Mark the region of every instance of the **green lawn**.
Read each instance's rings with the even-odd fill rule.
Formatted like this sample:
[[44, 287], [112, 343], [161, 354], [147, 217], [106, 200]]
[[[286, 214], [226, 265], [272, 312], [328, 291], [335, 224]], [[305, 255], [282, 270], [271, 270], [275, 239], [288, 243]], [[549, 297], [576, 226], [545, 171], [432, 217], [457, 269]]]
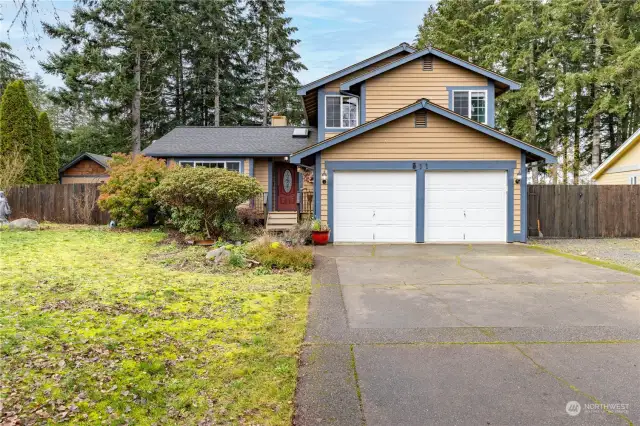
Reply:
[[12, 416], [22, 419], [24, 423], [61, 420], [76, 424], [289, 424], [292, 418], [297, 369], [297, 355], [304, 331], [310, 280], [307, 274], [260, 275], [252, 273], [221, 275], [170, 270], [152, 258], [165, 234], [158, 232], [115, 232], [85, 228], [55, 229], [27, 232], [0, 231], [0, 423]]

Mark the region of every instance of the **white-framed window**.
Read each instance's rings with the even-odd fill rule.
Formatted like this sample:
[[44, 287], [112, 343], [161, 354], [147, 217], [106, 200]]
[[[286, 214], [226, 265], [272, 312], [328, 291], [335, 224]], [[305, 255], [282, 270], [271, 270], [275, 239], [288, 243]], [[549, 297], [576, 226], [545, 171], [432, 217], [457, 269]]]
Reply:
[[453, 111], [460, 115], [464, 116], [478, 122], [485, 124], [487, 123], [487, 91], [483, 90], [453, 90]]
[[233, 171], [240, 172], [240, 161], [231, 161], [208, 160], [204, 161], [179, 161], [179, 164], [184, 167], [197, 167], [220, 168], [224, 168], [228, 170]]
[[637, 185], [638, 183], [638, 176], [636, 175], [634, 176], [630, 176], [629, 179], [629, 184], [633, 185]]
[[352, 128], [358, 126], [359, 100], [357, 97], [336, 95], [327, 95], [325, 98], [325, 128]]

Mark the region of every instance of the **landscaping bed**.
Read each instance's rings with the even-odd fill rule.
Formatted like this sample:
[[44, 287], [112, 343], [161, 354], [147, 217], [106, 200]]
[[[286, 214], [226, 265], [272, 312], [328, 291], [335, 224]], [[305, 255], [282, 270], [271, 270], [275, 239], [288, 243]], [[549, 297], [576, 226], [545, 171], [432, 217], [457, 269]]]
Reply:
[[[36, 232], [0, 232], [0, 393], [2, 424], [20, 419], [23, 424], [64, 421], [80, 424], [291, 424], [298, 354], [304, 331], [310, 282], [309, 273], [238, 268], [228, 273], [211, 270], [198, 261], [193, 268], [172, 267], [178, 262], [166, 253], [182, 253], [178, 244], [158, 244], [167, 237], [163, 232], [118, 232], [86, 227], [56, 227]], [[201, 259], [206, 251], [194, 252], [184, 258]]]

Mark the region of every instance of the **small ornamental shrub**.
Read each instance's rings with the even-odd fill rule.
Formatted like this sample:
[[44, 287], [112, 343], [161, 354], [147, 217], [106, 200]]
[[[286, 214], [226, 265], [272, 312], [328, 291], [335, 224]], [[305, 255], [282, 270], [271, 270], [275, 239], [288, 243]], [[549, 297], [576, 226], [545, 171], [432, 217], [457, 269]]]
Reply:
[[112, 159], [109, 163], [109, 179], [99, 187], [101, 194], [98, 200], [98, 204], [101, 209], [108, 211], [111, 217], [120, 225], [127, 227], [139, 227], [148, 224], [149, 218], [156, 212], [157, 207], [151, 195], [151, 191], [158, 186], [168, 170], [164, 160], [147, 157], [139, 154], [134, 157], [125, 154], [117, 153], [112, 155]]
[[161, 207], [169, 213], [172, 222], [183, 233], [192, 233], [203, 232], [210, 238], [221, 236], [233, 238], [242, 233], [236, 209], [238, 205], [262, 193], [262, 188], [256, 179], [235, 172], [216, 168], [185, 168], [171, 169], [158, 187], [153, 190], [153, 195]]
[[261, 263], [265, 267], [270, 267], [280, 269], [287, 269], [297, 271], [306, 271], [312, 269], [313, 265], [313, 255], [310, 247], [301, 246], [297, 246], [289, 248], [280, 245], [270, 244], [252, 244], [247, 249], [247, 255]]

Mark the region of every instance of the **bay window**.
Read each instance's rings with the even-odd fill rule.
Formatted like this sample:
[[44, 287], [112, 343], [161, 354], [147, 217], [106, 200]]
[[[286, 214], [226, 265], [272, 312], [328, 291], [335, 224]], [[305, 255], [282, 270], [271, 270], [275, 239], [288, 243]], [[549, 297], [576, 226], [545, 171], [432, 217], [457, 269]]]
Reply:
[[483, 124], [487, 123], [487, 91], [461, 90], [455, 90], [453, 93], [453, 110], [458, 114]]
[[335, 95], [329, 95], [325, 97], [326, 106], [325, 111], [325, 128], [352, 128], [358, 125], [358, 97]]

